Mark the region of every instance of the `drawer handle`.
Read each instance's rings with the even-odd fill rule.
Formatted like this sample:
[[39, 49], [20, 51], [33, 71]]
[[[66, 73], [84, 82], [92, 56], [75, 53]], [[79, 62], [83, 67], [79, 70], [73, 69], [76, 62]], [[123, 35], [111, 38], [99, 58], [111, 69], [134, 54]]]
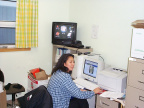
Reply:
[[144, 97], [143, 96], [139, 96], [139, 100], [144, 102]]
[[104, 104], [104, 105], [109, 106], [109, 105], [103, 102], [101, 103]]
[[144, 82], [140, 81], [137, 82], [142, 83], [144, 84]]
[[144, 70], [142, 70], [142, 74], [144, 74]]

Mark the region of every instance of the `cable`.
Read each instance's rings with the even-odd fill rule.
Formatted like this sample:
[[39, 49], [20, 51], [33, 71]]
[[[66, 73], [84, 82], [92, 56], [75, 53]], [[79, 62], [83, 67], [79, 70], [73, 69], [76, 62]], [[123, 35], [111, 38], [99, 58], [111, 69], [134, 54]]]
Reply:
[[103, 59], [104, 62], [104, 58], [102, 56], [98, 56]]
[[80, 48], [77, 48], [76, 53], [78, 53], [78, 49]]

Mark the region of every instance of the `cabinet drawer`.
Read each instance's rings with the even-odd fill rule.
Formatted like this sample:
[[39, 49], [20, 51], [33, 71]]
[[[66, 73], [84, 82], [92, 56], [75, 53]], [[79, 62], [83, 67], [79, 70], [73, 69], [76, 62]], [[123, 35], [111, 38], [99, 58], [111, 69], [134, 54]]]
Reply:
[[100, 97], [98, 94], [97, 96], [97, 100], [96, 105], [101, 107], [104, 108], [119, 108], [119, 104], [121, 104], [115, 101], [109, 100], [111, 99]]
[[133, 58], [129, 58], [129, 62], [128, 75], [128, 85], [138, 88], [144, 90], [144, 60], [137, 59]]
[[144, 108], [144, 91], [142, 90], [141, 90], [128, 86], [126, 90], [126, 107], [124, 108]]

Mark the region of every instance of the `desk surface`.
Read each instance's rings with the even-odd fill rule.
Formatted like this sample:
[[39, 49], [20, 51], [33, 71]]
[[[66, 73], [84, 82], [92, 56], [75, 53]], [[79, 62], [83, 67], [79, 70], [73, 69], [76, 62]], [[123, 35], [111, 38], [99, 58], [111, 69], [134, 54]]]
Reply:
[[121, 102], [114, 100], [110, 100], [110, 98], [100, 97], [102, 96], [97, 95], [96, 98], [96, 106], [102, 108], [124, 108], [124, 107], [121, 103]]

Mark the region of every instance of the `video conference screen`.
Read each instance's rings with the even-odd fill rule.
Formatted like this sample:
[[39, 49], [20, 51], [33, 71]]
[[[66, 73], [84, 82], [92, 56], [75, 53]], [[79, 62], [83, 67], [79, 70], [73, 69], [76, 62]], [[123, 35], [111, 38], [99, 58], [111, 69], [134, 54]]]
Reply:
[[87, 60], [85, 60], [84, 69], [83, 73], [92, 77], [96, 78], [97, 71], [98, 67], [98, 63], [96, 62], [91, 61]]
[[58, 39], [71, 39], [75, 30], [74, 26], [72, 25], [56, 25], [55, 28], [55, 38]]

